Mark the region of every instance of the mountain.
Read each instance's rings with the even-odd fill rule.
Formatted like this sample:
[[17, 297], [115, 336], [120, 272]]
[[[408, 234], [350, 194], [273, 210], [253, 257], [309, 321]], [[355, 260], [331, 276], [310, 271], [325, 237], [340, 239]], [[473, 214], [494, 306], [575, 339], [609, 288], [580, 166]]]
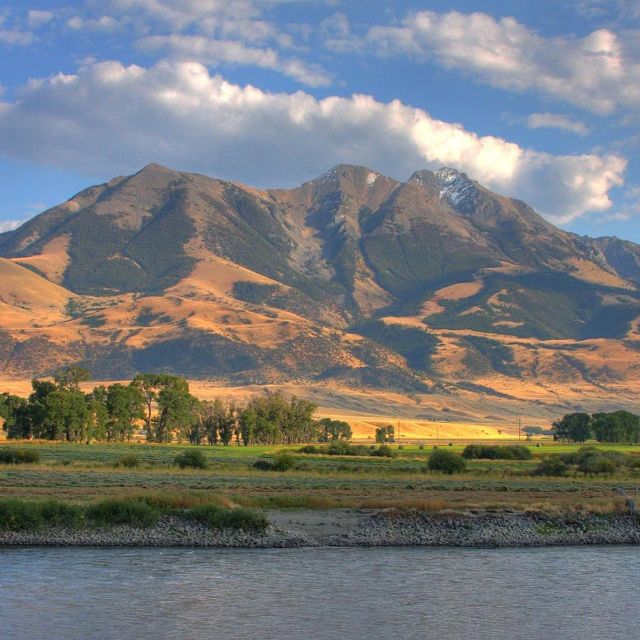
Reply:
[[151, 164], [134, 175], [91, 187], [0, 237], [0, 360], [4, 376], [42, 375], [71, 362], [88, 366], [97, 378], [123, 378], [142, 370], [170, 371], [198, 378], [216, 378], [241, 383], [331, 380], [351, 384], [416, 391], [476, 389], [499, 396], [532, 385], [586, 384], [606, 389], [638, 377], [640, 366], [640, 246], [616, 238], [582, 238], [554, 227], [523, 202], [495, 194], [456, 170], [419, 171], [402, 183], [363, 167], [340, 165], [298, 188], [263, 190]]

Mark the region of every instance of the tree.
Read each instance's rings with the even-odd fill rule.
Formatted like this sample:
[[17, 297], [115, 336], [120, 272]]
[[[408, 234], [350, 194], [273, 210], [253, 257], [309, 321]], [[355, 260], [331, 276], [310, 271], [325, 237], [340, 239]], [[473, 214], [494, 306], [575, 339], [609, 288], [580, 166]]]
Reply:
[[84, 396], [81, 392], [59, 389], [47, 395], [45, 402], [46, 411], [45, 418], [45, 425], [48, 438], [54, 440], [62, 439], [71, 442], [86, 441], [89, 422], [89, 410]]
[[8, 438], [16, 438], [23, 437], [16, 431], [20, 417], [24, 411], [27, 404], [25, 399], [8, 393], [0, 394], [0, 416], [3, 422], [2, 428], [6, 433]]
[[577, 412], [565, 415], [562, 419], [558, 420], [553, 423], [554, 433], [554, 438], [562, 441], [577, 442], [585, 442], [591, 435], [591, 417], [586, 413]]
[[375, 439], [376, 443], [385, 444], [391, 443], [395, 442], [395, 428], [391, 425], [387, 425], [385, 426], [381, 426], [376, 428], [375, 435]]
[[224, 446], [228, 446], [232, 439], [236, 428], [236, 409], [234, 404], [230, 402], [224, 403], [221, 399], [216, 399], [214, 403], [214, 422], [220, 440]]
[[125, 385], [115, 383], [108, 388], [106, 394], [106, 406], [108, 414], [107, 440], [112, 441], [119, 441], [130, 440], [134, 432], [137, 421], [145, 418], [145, 397], [139, 386], [133, 384]]
[[[195, 418], [196, 406], [194, 397], [190, 394], [188, 382], [183, 378], [178, 376], [165, 374], [138, 374], [132, 384], [140, 390], [144, 399], [146, 409], [145, 414], [146, 431], [148, 440], [156, 442], [170, 442], [177, 430], [184, 434]], [[157, 415], [154, 416], [154, 407], [157, 407]]]
[[350, 440], [352, 436], [352, 429], [347, 421], [333, 420], [329, 418], [324, 418], [318, 421], [320, 429], [320, 440], [323, 442], [328, 442], [332, 440]]
[[156, 442], [168, 443], [172, 440], [175, 431], [184, 430], [185, 425], [190, 424], [194, 418], [194, 406], [193, 397], [189, 392], [188, 382], [184, 379], [176, 376], [167, 376], [163, 382], [163, 386], [157, 397], [158, 410], [159, 414], [154, 422], [155, 430], [153, 435]]
[[191, 424], [187, 425], [187, 431], [186, 436], [190, 443], [196, 445], [202, 444], [207, 437], [206, 422], [207, 413], [206, 412], [207, 402], [198, 400], [193, 397], [193, 419]]
[[107, 389], [103, 385], [93, 388], [92, 392], [86, 395], [86, 399], [88, 406], [90, 416], [87, 440], [99, 440], [110, 439], [108, 431], [109, 423], [109, 417], [107, 405]]
[[238, 415], [238, 421], [241, 438], [244, 446], [248, 446], [255, 441], [258, 415], [255, 409], [250, 406], [240, 411]]
[[59, 390], [74, 391], [78, 391], [80, 383], [91, 379], [91, 374], [86, 368], [78, 366], [71, 366], [56, 370], [54, 374], [54, 381]]
[[636, 443], [640, 441], [640, 416], [634, 414], [626, 411], [621, 410], [616, 412], [606, 413], [597, 413], [592, 415], [592, 428], [595, 438], [600, 442], [617, 442]]

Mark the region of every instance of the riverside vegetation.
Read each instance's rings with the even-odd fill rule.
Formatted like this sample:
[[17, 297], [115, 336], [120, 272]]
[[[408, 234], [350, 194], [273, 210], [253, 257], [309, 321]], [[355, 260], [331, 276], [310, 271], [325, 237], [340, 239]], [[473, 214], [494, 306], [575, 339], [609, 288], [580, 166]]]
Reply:
[[[0, 529], [23, 530], [62, 526], [85, 530], [115, 526], [151, 527], [160, 522], [195, 522], [209, 528], [261, 531], [267, 526], [263, 510], [356, 508], [432, 512], [540, 511], [547, 513], [609, 513], [628, 512], [640, 479], [640, 447], [635, 441], [633, 427], [638, 416], [617, 412], [587, 417], [599, 428], [589, 432], [605, 442], [587, 444], [546, 439], [509, 445], [479, 444], [439, 446], [396, 444], [393, 428], [382, 424], [376, 431], [375, 445], [350, 443], [351, 430], [347, 422], [314, 419], [314, 403], [273, 394], [254, 399], [242, 407], [219, 400], [204, 404], [190, 395], [186, 381], [175, 376], [141, 374], [128, 385], [99, 386], [87, 395], [79, 389], [85, 371], [74, 368], [58, 372], [53, 381], [34, 380], [29, 399], [0, 394], [0, 411], [9, 440], [0, 449]], [[608, 443], [607, 422], [628, 442]], [[564, 417], [571, 424], [582, 424], [582, 418]]]

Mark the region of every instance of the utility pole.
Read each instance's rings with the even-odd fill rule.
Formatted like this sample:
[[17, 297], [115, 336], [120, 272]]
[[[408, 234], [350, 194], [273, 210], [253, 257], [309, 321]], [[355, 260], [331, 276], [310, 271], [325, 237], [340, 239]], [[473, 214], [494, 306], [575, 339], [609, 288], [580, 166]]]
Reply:
[[521, 438], [521, 418], [522, 417], [518, 416], [518, 439], [520, 442]]

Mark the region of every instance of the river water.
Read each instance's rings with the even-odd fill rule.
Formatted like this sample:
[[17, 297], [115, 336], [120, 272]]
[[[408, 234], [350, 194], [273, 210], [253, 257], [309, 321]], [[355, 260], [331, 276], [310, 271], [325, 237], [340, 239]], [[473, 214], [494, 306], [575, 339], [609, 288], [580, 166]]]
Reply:
[[536, 549], [441, 549], [419, 548], [253, 550], [190, 549], [0, 548], [0, 640], [201, 640], [394, 639], [491, 639], [628, 640], [640, 637], [640, 549], [633, 547], [567, 547]]

